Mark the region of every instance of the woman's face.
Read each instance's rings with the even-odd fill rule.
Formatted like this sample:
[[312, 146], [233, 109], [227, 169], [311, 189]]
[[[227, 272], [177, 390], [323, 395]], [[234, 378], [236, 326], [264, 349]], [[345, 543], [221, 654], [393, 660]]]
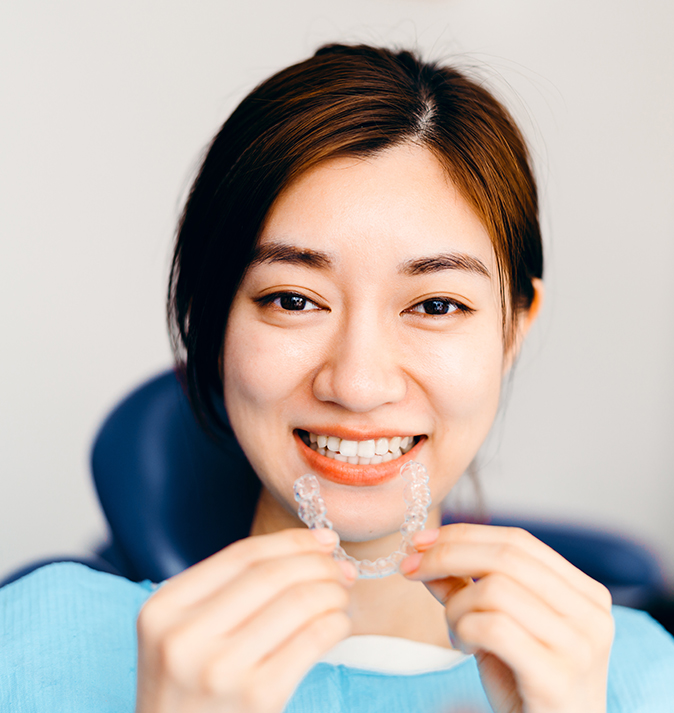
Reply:
[[422, 462], [428, 470], [434, 503], [438, 505], [463, 473], [486, 437], [496, 413], [505, 364], [499, 286], [494, 252], [487, 231], [450, 182], [439, 162], [427, 149], [407, 143], [367, 158], [344, 158], [327, 161], [303, 175], [278, 198], [267, 218], [256, 255], [232, 303], [223, 350], [224, 398], [231, 425], [252, 466], [271, 495], [288, 513], [297, 513], [292, 490], [296, 478], [310, 472], [318, 476], [330, 518], [344, 541], [363, 541], [388, 535], [400, 527], [404, 509], [399, 467], [410, 459]]

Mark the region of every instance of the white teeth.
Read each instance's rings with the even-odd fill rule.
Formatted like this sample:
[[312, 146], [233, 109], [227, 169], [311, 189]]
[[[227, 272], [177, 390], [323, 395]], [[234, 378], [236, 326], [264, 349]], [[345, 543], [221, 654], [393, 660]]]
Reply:
[[381, 456], [388, 452], [389, 448], [389, 440], [386, 438], [381, 438], [376, 441], [375, 446], [375, 455]]
[[398, 458], [407, 453], [414, 445], [414, 437], [411, 436], [373, 439], [358, 441], [308, 432], [303, 432], [302, 437], [306, 444], [308, 435], [308, 445], [319, 454], [343, 462], [360, 465], [377, 464]]
[[371, 440], [357, 442], [357, 453], [359, 457], [364, 458], [372, 458], [375, 454], [375, 442], [373, 439]]
[[341, 454], [347, 457], [354, 457], [358, 455], [358, 442], [350, 440], [342, 439], [338, 449]]

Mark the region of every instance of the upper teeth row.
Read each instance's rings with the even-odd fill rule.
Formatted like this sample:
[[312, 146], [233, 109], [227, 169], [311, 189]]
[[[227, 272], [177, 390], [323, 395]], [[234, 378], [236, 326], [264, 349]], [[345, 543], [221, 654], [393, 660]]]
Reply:
[[399, 449], [404, 452], [414, 443], [412, 436], [373, 439], [362, 441], [348, 440], [333, 436], [320, 435], [309, 433], [310, 444], [316, 443], [318, 448], [325, 448], [330, 451], [348, 457], [371, 458], [375, 456], [382, 456], [389, 452], [396, 453]]

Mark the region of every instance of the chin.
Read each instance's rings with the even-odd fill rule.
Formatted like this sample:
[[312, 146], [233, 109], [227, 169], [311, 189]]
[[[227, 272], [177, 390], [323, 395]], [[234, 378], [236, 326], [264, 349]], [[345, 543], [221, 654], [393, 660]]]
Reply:
[[327, 515], [341, 539], [346, 542], [363, 542], [377, 540], [398, 533], [404, 521], [406, 506], [402, 495], [404, 484], [401, 479], [371, 488], [359, 488], [321, 481], [321, 494], [326, 503]]

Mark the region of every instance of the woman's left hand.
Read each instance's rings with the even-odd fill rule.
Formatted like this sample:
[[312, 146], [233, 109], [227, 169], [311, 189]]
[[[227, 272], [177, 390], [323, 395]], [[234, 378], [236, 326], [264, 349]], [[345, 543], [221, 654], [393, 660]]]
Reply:
[[414, 543], [419, 552], [403, 560], [401, 570], [408, 579], [421, 581], [445, 607], [451, 640], [463, 652], [475, 654], [484, 688], [495, 713], [605, 713], [609, 656], [613, 638], [611, 596], [605, 587], [590, 578], [532, 535], [522, 529], [468, 524], [451, 524], [437, 530], [418, 533]]

